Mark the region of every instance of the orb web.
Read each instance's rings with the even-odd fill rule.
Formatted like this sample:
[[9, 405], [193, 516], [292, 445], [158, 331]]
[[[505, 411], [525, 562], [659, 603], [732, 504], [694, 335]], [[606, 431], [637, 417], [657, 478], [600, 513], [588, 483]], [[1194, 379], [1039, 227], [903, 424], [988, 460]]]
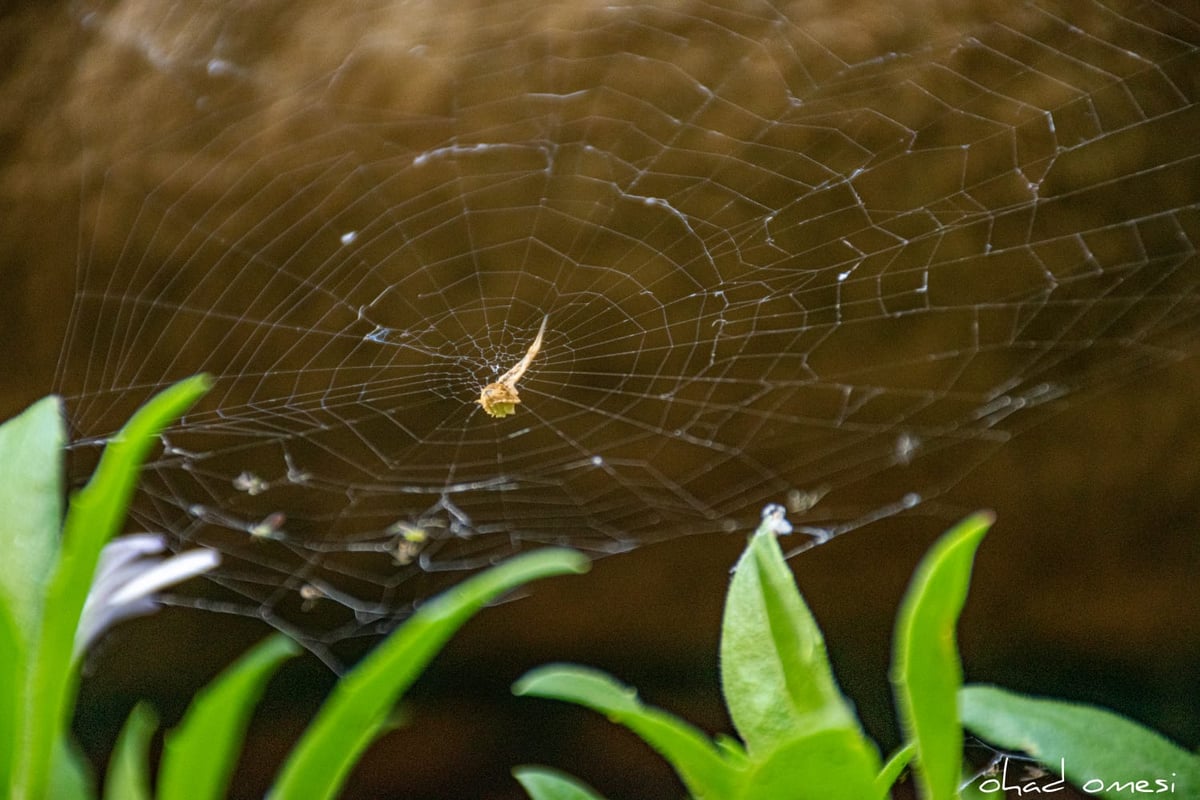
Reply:
[[[800, 4], [366, 4], [331, 20], [319, 6], [93, 6], [79, 18], [90, 42], [79, 70], [80, 95], [105, 86], [104, 104], [76, 108], [86, 172], [75, 300], [57, 377], [72, 416], [74, 472], [86, 475], [106, 438], [152, 393], [197, 371], [214, 375], [215, 390], [162, 438], [132, 512], [135, 527], [168, 532], [177, 546], [210, 545], [226, 554], [215, 594], [194, 602], [256, 616], [305, 639], [316, 651], [390, 626], [431, 590], [515, 552], [553, 542], [605, 554], [684, 534], [751, 530], [764, 503], [785, 500], [793, 521], [815, 542], [939, 496], [1010, 436], [1090, 389], [1192, 353], [1196, 334], [1200, 26], [1166, 3], [1089, 2], [962, 10], [932, 3], [887, 13], [868, 3], [819, 13]], [[481, 389], [520, 361], [545, 317], [544, 343], [520, 383], [522, 402], [511, 416], [491, 418], [476, 404]]]

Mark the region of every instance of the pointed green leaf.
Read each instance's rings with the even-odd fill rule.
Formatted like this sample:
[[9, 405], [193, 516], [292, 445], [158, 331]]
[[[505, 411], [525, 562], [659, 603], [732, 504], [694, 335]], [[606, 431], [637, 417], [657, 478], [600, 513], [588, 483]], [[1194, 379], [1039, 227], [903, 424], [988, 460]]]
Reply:
[[149, 744], [157, 725], [157, 717], [147, 704], [139, 703], [131, 712], [123, 728], [111, 757], [105, 783], [104, 800], [151, 800], [149, 777]]
[[920, 565], [905, 596], [896, 626], [892, 679], [902, 722], [908, 739], [916, 743], [916, 775], [921, 797], [927, 800], [950, 800], [958, 795], [963, 743], [957, 705], [957, 693], [963, 679], [954, 631], [967, 594], [975, 551], [993, 521], [991, 514], [973, 514], [941, 537]]
[[737, 565], [725, 606], [721, 643], [721, 671], [723, 691], [734, 724], [750, 753], [767, 752], [797, 736], [831, 728], [860, 731], [853, 712], [839, 690], [830, 667], [822, 634], [800, 594], [774, 535], [765, 524], [754, 535]]
[[166, 735], [159, 775], [158, 800], [216, 800], [225, 797], [250, 717], [269, 679], [283, 661], [296, 655], [300, 649], [296, 643], [280, 634], [268, 638], [244, 655], [197, 694], [180, 724]]
[[62, 518], [62, 467], [65, 433], [60, 399], [51, 395], [39, 401], [18, 416], [0, 426], [0, 536], [0, 602], [7, 606], [19, 632], [37, 631], [46, 582], [57, 552]]
[[601, 796], [583, 782], [550, 768], [535, 766], [526, 766], [513, 769], [514, 776], [533, 800], [604, 800]]
[[670, 762], [692, 794], [698, 798], [727, 798], [735, 796], [735, 790], [743, 774], [723, 758], [720, 750], [699, 730], [662, 710], [644, 705], [638, 698], [636, 691], [598, 670], [571, 665], [549, 665], [530, 671], [513, 686], [513, 694], [562, 700], [585, 706], [606, 715], [609, 719], [632, 730]]
[[876, 777], [875, 787], [880, 796], [886, 796], [916, 754], [916, 744], [910, 741], [904, 745], [891, 756]]
[[1115, 800], [1141, 794], [1164, 793], [1174, 797], [1200, 798], [1200, 757], [1176, 745], [1159, 734], [1112, 711], [1085, 705], [1030, 697], [990, 686], [970, 685], [960, 691], [962, 723], [981, 738], [1007, 750], [1021, 750], [1092, 795]]
[[453, 633], [477, 611], [503, 593], [532, 580], [553, 575], [585, 572], [590, 564], [580, 552], [557, 548], [547, 548], [514, 558], [473, 577], [425, 604], [346, 676], [341, 679], [285, 763], [272, 792], [273, 800], [333, 798], [361, 754], [383, 729], [397, 700]]
[[187, 410], [212, 385], [209, 377], [201, 375], [179, 382], [155, 396], [138, 411], [106, 447], [90, 483], [72, 497], [65, 519], [60, 554], [51, 574], [36, 644], [31, 650], [25, 705], [37, 711], [24, 716], [16, 764], [13, 776], [13, 797], [17, 800], [40, 800], [44, 797], [54, 748], [68, 725], [78, 681], [74, 650], [74, 637], [100, 552], [109, 539], [120, 530], [145, 456], [157, 440], [159, 432]]
[[881, 792], [875, 782], [880, 763], [874, 748], [855, 731], [842, 728], [827, 728], [788, 740], [768, 754], [762, 754], [753, 759], [738, 797], [742, 800], [881, 800], [886, 796], [886, 788]]

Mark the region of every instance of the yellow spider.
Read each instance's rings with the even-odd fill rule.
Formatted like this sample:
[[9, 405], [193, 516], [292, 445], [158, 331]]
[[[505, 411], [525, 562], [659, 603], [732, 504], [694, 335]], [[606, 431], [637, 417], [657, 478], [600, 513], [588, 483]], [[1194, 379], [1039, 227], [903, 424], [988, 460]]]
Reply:
[[523, 376], [540, 350], [548, 318], [546, 314], [536, 336], [525, 355], [519, 363], [505, 373], [496, 381], [484, 387], [477, 402], [488, 415], [497, 418], [502, 418], [515, 412], [515, 406], [521, 402], [517, 390], [516, 384]]

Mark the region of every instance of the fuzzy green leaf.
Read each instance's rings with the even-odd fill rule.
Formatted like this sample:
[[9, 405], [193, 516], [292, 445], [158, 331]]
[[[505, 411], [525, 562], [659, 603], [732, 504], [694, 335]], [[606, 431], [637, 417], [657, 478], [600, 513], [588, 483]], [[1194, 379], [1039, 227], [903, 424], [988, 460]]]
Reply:
[[14, 746], [33, 722], [26, 716], [38, 713], [27, 701], [30, 661], [37, 632], [41, 625], [46, 584], [58, 552], [62, 519], [62, 464], [65, 433], [60, 399], [52, 396], [40, 400], [18, 416], [0, 426], [0, 530], [0, 620], [0, 786], [9, 787], [25, 748]]
[[777, 800], [782, 797], [791, 800], [882, 800], [886, 795], [886, 788], [881, 792], [876, 785], [876, 773], [879, 768], [878, 756], [873, 746], [854, 730], [827, 728], [787, 740], [769, 754], [762, 754], [752, 758], [750, 768], [745, 776], [739, 800]]
[[5, 555], [0, 561], [0, 603], [6, 604], [19, 633], [36, 631], [40, 622], [45, 586], [59, 547], [59, 533], [62, 520], [62, 464], [65, 433], [60, 399], [52, 396], [40, 400], [20, 415], [0, 426], [0, 526], [0, 551]]
[[215, 800], [224, 797], [234, 769], [250, 716], [268, 681], [283, 661], [296, 655], [300, 648], [294, 641], [280, 635], [268, 638], [240, 658], [197, 694], [180, 724], [166, 736], [159, 775], [158, 800]]
[[991, 514], [972, 515], [942, 536], [922, 561], [903, 600], [895, 633], [892, 679], [901, 718], [908, 739], [916, 743], [916, 775], [921, 797], [927, 800], [951, 800], [958, 795], [963, 743], [956, 698], [963, 678], [954, 631], [967, 594], [975, 551], [993, 521]]
[[695, 798], [730, 798], [734, 796], [744, 774], [724, 759], [720, 750], [701, 732], [687, 723], [659, 709], [644, 705], [638, 698], [636, 691], [598, 670], [571, 665], [547, 665], [528, 672], [513, 687], [514, 694], [562, 700], [587, 707], [632, 730], [670, 762]]
[[271, 794], [273, 800], [317, 800], [334, 797], [359, 757], [385, 727], [396, 701], [456, 630], [477, 611], [503, 593], [535, 579], [560, 574], [585, 572], [590, 563], [576, 551], [548, 548], [514, 558], [473, 577], [425, 604], [402, 626], [372, 652], [357, 667], [341, 679], [285, 763]]
[[822, 634], [798, 590], [774, 535], [765, 524], [755, 533], [737, 565], [726, 600], [721, 639], [721, 674], [723, 691], [733, 722], [751, 755], [768, 752], [798, 736], [832, 728], [861, 733], [854, 714], [838, 688], [829, 663]]
[[1200, 757], [1170, 742], [1164, 736], [1109, 710], [1085, 705], [1030, 697], [990, 686], [970, 685], [960, 691], [961, 723], [983, 739], [1005, 749], [1023, 751], [1093, 796], [1114, 800], [1127, 798], [1135, 794], [1168, 793], [1174, 797], [1200, 798]]

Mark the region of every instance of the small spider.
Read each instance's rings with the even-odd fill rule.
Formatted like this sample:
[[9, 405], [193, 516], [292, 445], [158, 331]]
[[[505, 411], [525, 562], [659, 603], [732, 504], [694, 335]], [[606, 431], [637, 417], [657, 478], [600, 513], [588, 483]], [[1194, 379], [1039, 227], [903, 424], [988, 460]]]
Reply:
[[286, 523], [286, 513], [277, 511], [270, 514], [259, 522], [251, 526], [247, 530], [250, 535], [256, 539], [280, 539], [286, 536], [283, 527]]
[[496, 381], [484, 387], [477, 402], [491, 417], [502, 418], [515, 412], [515, 406], [521, 402], [517, 392], [516, 384], [523, 376], [540, 350], [548, 318], [546, 314], [536, 336], [525, 355], [519, 363], [505, 373]]
[[423, 527], [402, 521], [397, 521], [386, 528], [385, 533], [396, 537], [396, 542], [393, 553], [393, 558], [397, 565], [405, 566], [412, 563], [420, 553], [429, 538], [427, 530]]
[[243, 471], [234, 479], [233, 484], [234, 488], [251, 496], [255, 496], [264, 492], [270, 488], [270, 484], [251, 471]]

